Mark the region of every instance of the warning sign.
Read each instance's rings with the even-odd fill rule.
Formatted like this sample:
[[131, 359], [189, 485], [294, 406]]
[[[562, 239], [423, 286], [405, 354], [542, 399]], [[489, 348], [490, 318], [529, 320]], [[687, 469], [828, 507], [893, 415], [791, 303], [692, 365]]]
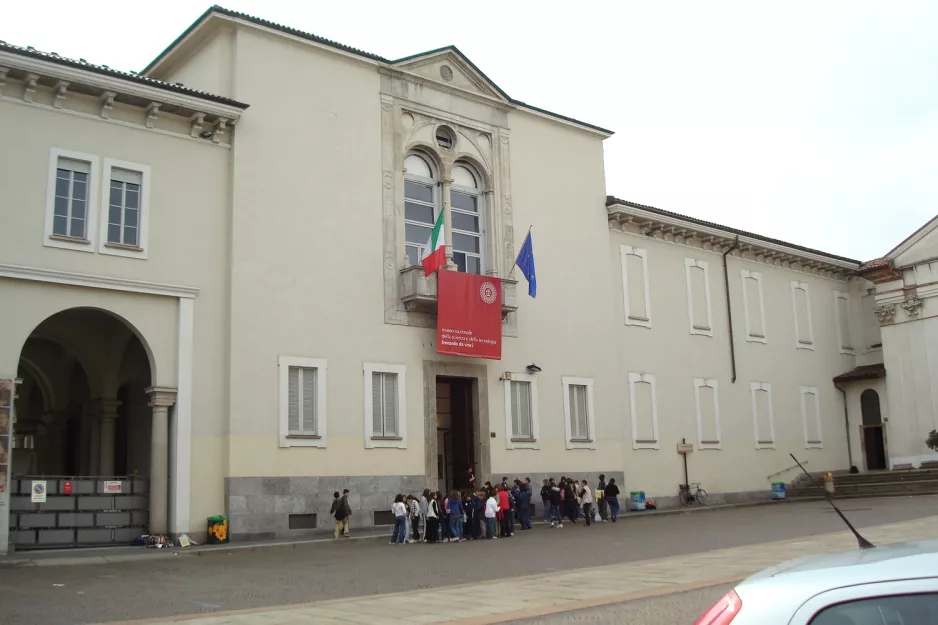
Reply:
[[47, 482], [44, 480], [32, 480], [31, 497], [31, 503], [45, 503], [47, 494]]
[[104, 492], [111, 494], [118, 494], [122, 492], [122, 481], [105, 481], [104, 486]]

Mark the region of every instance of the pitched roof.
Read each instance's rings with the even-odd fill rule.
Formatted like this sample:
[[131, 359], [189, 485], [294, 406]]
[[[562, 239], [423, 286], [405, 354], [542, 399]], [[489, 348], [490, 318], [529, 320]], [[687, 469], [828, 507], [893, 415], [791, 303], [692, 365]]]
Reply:
[[637, 208], [662, 215], [680, 219], [703, 226], [719, 229], [734, 234], [760, 240], [765, 242], [783, 246], [809, 253], [823, 256], [833, 259], [860, 265], [860, 261], [814, 249], [790, 243], [780, 240], [726, 226], [681, 214], [654, 207], [620, 199], [613, 196], [607, 196], [606, 207], [618, 204]]
[[871, 379], [882, 378], [886, 376], [886, 370], [883, 363], [868, 365], [862, 365], [858, 366], [854, 369], [841, 374], [833, 378], [833, 382], [836, 383], [865, 380]]
[[68, 67], [75, 68], [118, 79], [145, 85], [156, 88], [231, 106], [245, 110], [249, 105], [229, 98], [186, 87], [180, 84], [168, 83], [140, 74], [113, 69], [108, 66], [90, 63], [82, 59], [74, 59], [62, 56], [54, 52], [44, 52], [31, 47], [21, 47], [0, 40], [0, 51], [45, 61]]
[[419, 57], [444, 51], [451, 51], [456, 54], [470, 66], [510, 103], [516, 106], [605, 134], [612, 135], [613, 131], [573, 118], [542, 109], [510, 97], [455, 46], [448, 46], [396, 59], [390, 59], [297, 29], [251, 15], [215, 5], [208, 9], [142, 70], [141, 75], [149, 72], [178, 45], [214, 14], [245, 21], [252, 24], [333, 48], [337, 50], [382, 64], [395, 65], [409, 61]]

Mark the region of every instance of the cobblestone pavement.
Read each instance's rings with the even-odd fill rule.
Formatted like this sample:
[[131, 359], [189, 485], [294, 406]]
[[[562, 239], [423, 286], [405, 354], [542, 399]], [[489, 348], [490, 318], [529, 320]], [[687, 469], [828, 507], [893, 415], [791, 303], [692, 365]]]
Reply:
[[734, 586], [730, 584], [722, 584], [696, 590], [625, 602], [594, 608], [588, 608], [537, 618], [511, 622], [510, 625], [563, 625], [571, 623], [586, 623], [596, 625], [690, 625], [724, 594]]
[[[395, 593], [540, 574], [558, 575], [586, 567], [644, 562], [648, 560], [834, 532], [845, 532], [842, 523], [823, 501], [655, 517], [587, 527], [567, 526], [562, 530], [539, 528], [511, 539], [458, 544], [390, 546], [380, 541], [340, 542], [239, 552], [223, 551], [126, 563], [48, 567], [0, 567], [0, 623], [45, 625], [89, 623], [207, 613], [294, 604], [357, 596]], [[930, 516], [938, 511], [938, 497], [920, 497], [899, 499], [851, 500], [841, 506], [859, 528]], [[465, 599], [456, 592], [455, 601]]]

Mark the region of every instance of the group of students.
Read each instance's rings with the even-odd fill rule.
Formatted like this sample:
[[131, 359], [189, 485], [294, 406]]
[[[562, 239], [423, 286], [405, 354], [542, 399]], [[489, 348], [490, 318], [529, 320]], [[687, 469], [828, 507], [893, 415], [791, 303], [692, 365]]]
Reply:
[[[470, 490], [463, 492], [457, 490], [444, 497], [442, 493], [425, 490], [420, 497], [398, 494], [391, 508], [395, 521], [390, 544], [416, 543], [461, 542], [468, 540], [506, 538], [514, 536], [516, 528], [520, 531], [532, 529], [530, 512], [533, 487], [530, 478], [516, 479], [510, 485], [506, 476], [498, 486], [486, 481], [481, 489], [475, 490], [475, 477], [470, 468], [469, 475]], [[605, 475], [601, 475], [594, 495], [586, 480], [562, 477], [556, 483], [553, 478], [545, 479], [540, 493], [545, 512], [545, 520], [551, 527], [562, 528], [564, 516], [576, 525], [581, 516], [585, 518], [586, 525], [590, 525], [595, 515], [597, 521], [616, 520], [619, 508], [618, 498], [619, 490], [613, 478], [606, 484]], [[593, 508], [594, 499], [599, 504], [597, 512]]]

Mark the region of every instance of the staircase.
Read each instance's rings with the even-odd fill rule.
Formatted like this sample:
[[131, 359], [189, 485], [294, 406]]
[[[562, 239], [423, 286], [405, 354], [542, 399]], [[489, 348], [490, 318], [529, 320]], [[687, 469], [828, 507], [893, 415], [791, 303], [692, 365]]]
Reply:
[[[905, 496], [938, 494], [938, 469], [911, 469], [907, 470], [880, 471], [854, 474], [838, 472], [833, 475], [836, 499], [870, 497]], [[824, 482], [824, 474], [811, 474], [817, 485], [813, 484], [805, 475], [793, 481], [787, 488], [787, 498], [796, 500], [808, 498], [825, 497]]]

